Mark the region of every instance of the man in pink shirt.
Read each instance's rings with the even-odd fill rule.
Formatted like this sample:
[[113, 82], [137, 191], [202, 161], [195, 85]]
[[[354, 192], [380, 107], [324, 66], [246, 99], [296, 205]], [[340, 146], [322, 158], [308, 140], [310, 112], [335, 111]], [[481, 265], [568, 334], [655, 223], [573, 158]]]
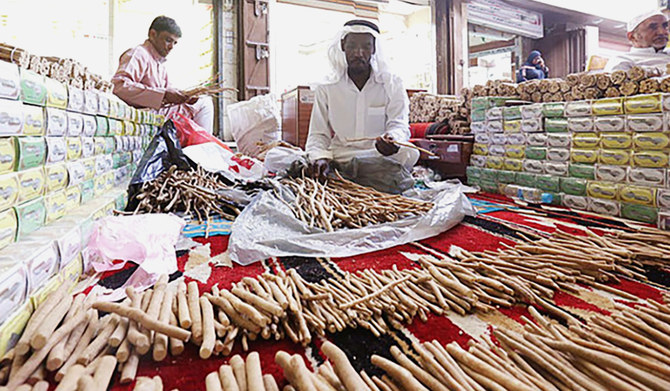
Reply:
[[148, 38], [143, 44], [128, 50], [121, 55], [118, 68], [111, 81], [114, 85], [113, 93], [131, 106], [139, 108], [151, 108], [166, 116], [176, 113], [180, 113], [192, 119], [211, 134], [213, 130], [213, 106], [211, 98], [207, 97], [197, 98], [190, 98], [182, 91], [173, 87], [169, 82], [167, 73], [164, 64], [166, 57], [177, 43], [181, 35], [181, 30], [173, 19], [165, 16], [158, 16], [153, 21], [149, 29]]

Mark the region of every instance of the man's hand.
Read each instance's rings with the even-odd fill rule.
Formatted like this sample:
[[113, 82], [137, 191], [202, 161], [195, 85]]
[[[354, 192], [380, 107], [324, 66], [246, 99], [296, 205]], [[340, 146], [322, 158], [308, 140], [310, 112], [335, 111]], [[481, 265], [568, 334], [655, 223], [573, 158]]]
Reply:
[[312, 170], [314, 178], [323, 178], [327, 177], [330, 173], [331, 168], [330, 167], [330, 159], [323, 158], [315, 161], [312, 165]]
[[389, 156], [394, 154], [398, 152], [399, 148], [396, 144], [393, 143], [393, 137], [389, 135], [385, 134], [376, 138], [375, 145], [378, 152], [384, 156]]
[[165, 90], [163, 100], [163, 104], [181, 104], [186, 102], [190, 98], [178, 89], [169, 88]]

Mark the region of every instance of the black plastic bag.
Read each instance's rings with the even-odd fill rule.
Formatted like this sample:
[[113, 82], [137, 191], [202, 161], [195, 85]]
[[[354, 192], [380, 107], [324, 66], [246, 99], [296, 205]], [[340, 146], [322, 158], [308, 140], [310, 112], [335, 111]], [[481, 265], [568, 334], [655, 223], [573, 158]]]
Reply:
[[184, 154], [177, 135], [177, 131], [173, 122], [169, 120], [164, 123], [160, 130], [152, 140], [139, 163], [137, 168], [131, 180], [128, 190], [128, 203], [126, 207], [126, 211], [134, 211], [139, 202], [136, 197], [141, 188], [143, 183], [154, 180], [164, 171], [175, 165], [181, 170], [189, 170], [196, 165]]

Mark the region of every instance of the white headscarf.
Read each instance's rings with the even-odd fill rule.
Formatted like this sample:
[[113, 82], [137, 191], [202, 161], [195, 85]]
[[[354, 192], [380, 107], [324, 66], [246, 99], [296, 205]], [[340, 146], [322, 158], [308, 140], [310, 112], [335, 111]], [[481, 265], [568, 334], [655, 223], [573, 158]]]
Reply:
[[338, 82], [346, 75], [348, 67], [344, 51], [342, 50], [341, 43], [342, 39], [351, 33], [364, 33], [371, 34], [375, 39], [375, 51], [372, 55], [370, 61], [374, 76], [377, 80], [382, 81], [388, 80], [391, 76], [380, 45], [380, 34], [374, 29], [368, 26], [359, 24], [344, 26], [336, 35], [328, 49], [328, 58], [332, 69], [331, 74], [326, 77], [325, 81], [319, 84], [332, 84]]

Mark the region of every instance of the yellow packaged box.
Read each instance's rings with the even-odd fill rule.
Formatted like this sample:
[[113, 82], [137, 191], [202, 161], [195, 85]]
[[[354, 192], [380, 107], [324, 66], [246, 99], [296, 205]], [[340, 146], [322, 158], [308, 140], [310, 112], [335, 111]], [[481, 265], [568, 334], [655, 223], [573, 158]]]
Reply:
[[659, 92], [654, 94], [629, 96], [624, 99], [624, 111], [628, 114], [655, 113], [660, 113], [662, 110], [662, 96]]
[[47, 77], [44, 78], [47, 91], [47, 97], [46, 106], [50, 107], [54, 107], [62, 109], [67, 109], [67, 104], [68, 94], [66, 86], [60, 82], [54, 79]]
[[70, 186], [65, 189], [66, 201], [66, 213], [73, 210], [80, 206], [81, 200], [81, 191], [80, 187], [75, 185], [76, 186]]
[[75, 258], [65, 265], [62, 266], [60, 273], [61, 276], [64, 281], [76, 284], [80, 277], [83, 273], [83, 263], [81, 254], [78, 254]]
[[67, 160], [75, 160], [80, 158], [82, 151], [82, 143], [80, 137], [66, 137], [67, 145]]
[[104, 153], [105, 149], [105, 137], [94, 137], [94, 155], [100, 155]]
[[505, 158], [503, 163], [503, 167], [505, 170], [512, 171], [522, 171], [523, 169], [523, 160], [519, 159]]
[[587, 186], [587, 195], [591, 197], [613, 200], [617, 198], [618, 192], [618, 185], [614, 183], [608, 182], [592, 181], [588, 181]]
[[668, 152], [664, 151], [634, 151], [632, 155], [632, 165], [636, 167], [659, 168], [664, 168], [668, 167], [669, 159]]
[[574, 163], [595, 164], [598, 160], [599, 154], [599, 150], [595, 149], [579, 149], [573, 148], [570, 152], [570, 161]]
[[109, 171], [102, 175], [105, 179], [105, 191], [110, 190], [114, 187], [115, 181], [115, 177], [113, 172]]
[[45, 185], [45, 175], [42, 167], [32, 169], [23, 171], [17, 173], [19, 184], [19, 194], [17, 202], [21, 203], [27, 201], [35, 199], [39, 197], [44, 193]]
[[94, 194], [96, 197], [101, 195], [105, 193], [106, 187], [106, 180], [104, 176], [104, 175], [100, 176], [95, 177], [94, 182]]
[[670, 135], [664, 133], [650, 132], [648, 133], [645, 132], [641, 133], [635, 133], [633, 136], [633, 141], [635, 149], [646, 150], [662, 150], [670, 146]]
[[631, 185], [621, 185], [619, 191], [619, 200], [625, 202], [638, 204], [643, 205], [652, 206], [656, 206], [656, 194], [657, 190], [656, 188]]
[[502, 169], [504, 160], [503, 161], [503, 157], [499, 156], [488, 156], [485, 167], [487, 168], [494, 169], [498, 169], [498, 170]]
[[519, 159], [523, 159], [525, 156], [525, 146], [523, 145], [508, 145], [506, 146], [505, 147], [505, 157], [510, 158]]
[[12, 207], [1, 212], [0, 213], [0, 249], [6, 247], [15, 241], [17, 231], [18, 227], [18, 223], [16, 213]]
[[602, 133], [600, 136], [600, 147], [604, 149], [630, 149], [633, 145], [633, 141], [632, 134], [628, 133], [616, 132], [611, 133]]
[[503, 128], [504, 132], [510, 133], [514, 133], [522, 131], [521, 130], [521, 120], [505, 120], [503, 123]]
[[618, 97], [616, 98], [607, 98], [594, 100], [592, 104], [592, 110], [593, 114], [597, 116], [608, 115], [617, 115], [624, 114], [623, 104], [624, 98], [622, 97]]
[[87, 180], [94, 179], [96, 172], [96, 162], [95, 158], [88, 158], [86, 159], [81, 159], [80, 161], [82, 162], [84, 169], [84, 180]]
[[16, 163], [16, 158], [17, 156], [14, 137], [8, 138], [0, 138], [0, 173], [4, 173], [13, 171]]
[[[473, 143], [473, 154], [478, 155], [488, 155], [489, 151], [489, 149], [488, 145], [484, 144], [475, 143], [474, 145]], [[97, 141], [96, 144], [97, 146]]]
[[572, 146], [575, 148], [592, 149], [596, 149], [600, 142], [600, 136], [596, 133], [575, 133], [572, 138]]
[[46, 217], [45, 221], [47, 225], [48, 224], [63, 217], [66, 213], [66, 207], [67, 199], [66, 195], [65, 190], [58, 190], [60, 191], [53, 192], [45, 196]]
[[0, 327], [0, 355], [3, 355], [13, 348], [19, 339], [33, 312], [33, 307], [30, 300], [25, 300], [21, 306], [15, 311], [6, 313], [7, 316], [11, 316]]
[[46, 129], [46, 122], [45, 115], [43, 107], [24, 104], [23, 107], [23, 114], [24, 118], [23, 129], [22, 134], [30, 136], [44, 136]]
[[600, 164], [611, 165], [629, 165], [631, 161], [631, 152], [628, 150], [617, 150], [601, 149], [599, 155], [598, 161]]
[[36, 309], [40, 304], [45, 301], [47, 297], [53, 293], [63, 284], [64, 280], [60, 274], [57, 274], [47, 280], [42, 286], [35, 291], [35, 287], [31, 287], [31, 289], [34, 293], [30, 296], [30, 300], [32, 304]]
[[0, 176], [0, 210], [8, 208], [14, 205], [14, 203], [18, 200], [19, 192], [19, 186], [18, 179], [15, 173], [9, 173]]

